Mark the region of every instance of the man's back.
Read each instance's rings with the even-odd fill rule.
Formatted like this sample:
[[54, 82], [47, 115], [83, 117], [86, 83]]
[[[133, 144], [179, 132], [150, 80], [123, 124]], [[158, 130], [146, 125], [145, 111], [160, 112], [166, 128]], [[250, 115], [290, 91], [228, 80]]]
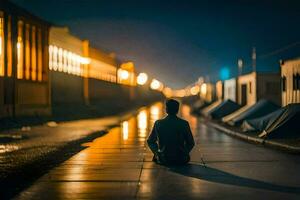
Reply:
[[156, 121], [147, 142], [154, 154], [158, 154], [160, 157], [160, 159], [164, 159], [168, 162], [174, 162], [178, 161], [187, 162], [189, 159], [189, 151], [193, 148], [194, 144], [193, 136], [192, 135], [188, 122], [184, 120], [179, 118], [175, 115], [168, 115], [166, 118]]

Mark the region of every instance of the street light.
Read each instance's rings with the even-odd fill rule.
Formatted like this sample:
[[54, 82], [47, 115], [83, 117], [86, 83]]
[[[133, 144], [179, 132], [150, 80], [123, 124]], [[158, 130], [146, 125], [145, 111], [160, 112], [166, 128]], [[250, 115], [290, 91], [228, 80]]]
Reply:
[[166, 97], [169, 98], [173, 96], [173, 92], [171, 88], [167, 87], [163, 89], [163, 92]]
[[125, 80], [129, 78], [129, 72], [125, 70], [121, 70], [120, 73], [120, 75], [121, 79]]
[[140, 73], [137, 77], [137, 84], [139, 85], [143, 85], [147, 82], [148, 78], [148, 75], [145, 73]]
[[160, 89], [162, 85], [158, 80], [154, 79], [153, 79], [150, 85], [150, 88], [154, 90], [159, 90]]
[[193, 86], [190, 90], [191, 95], [197, 95], [198, 94], [200, 90], [199, 86], [195, 85], [197, 86]]

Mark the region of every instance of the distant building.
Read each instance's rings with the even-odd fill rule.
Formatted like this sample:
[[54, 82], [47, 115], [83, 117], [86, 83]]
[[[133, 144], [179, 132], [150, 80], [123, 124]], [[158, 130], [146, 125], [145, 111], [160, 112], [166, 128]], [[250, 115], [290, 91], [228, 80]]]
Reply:
[[[114, 83], [117, 81], [117, 73], [118, 63], [114, 56], [107, 54], [100, 50], [90, 46], [89, 41], [81, 39], [71, 34], [67, 27], [51, 27], [49, 37], [49, 68], [51, 72], [51, 88], [52, 100], [54, 105], [73, 104], [89, 104], [90, 100], [90, 94], [95, 91], [95, 88], [99, 88], [101, 84], [99, 81], [104, 81]], [[98, 95], [104, 95], [103, 93]]]
[[89, 69], [89, 78], [92, 78], [107, 81], [116, 83], [117, 81], [117, 68], [119, 67], [119, 63], [118, 62], [113, 55], [110, 55], [105, 53], [98, 49], [91, 47], [89, 47], [89, 53], [88, 55], [90, 60]]
[[51, 106], [48, 72], [48, 37], [49, 23], [31, 14], [23, 9], [8, 1], [2, 0], [0, 6], [0, 117], [22, 116], [35, 115], [47, 115], [51, 114]]
[[225, 80], [224, 83], [224, 100], [230, 99], [231, 100], [235, 102], [237, 102], [237, 79], [235, 78], [231, 78], [233, 79]]
[[280, 91], [280, 77], [279, 73], [267, 73], [253, 72], [248, 74], [244, 75], [238, 77], [237, 86], [238, 97], [237, 100], [240, 105], [251, 105], [255, 103], [259, 100], [262, 99], [266, 99], [278, 104], [279, 105], [281, 104]]
[[284, 61], [281, 65], [281, 69], [282, 91], [282, 106], [285, 106], [291, 103], [300, 103], [300, 58], [296, 59]]
[[224, 96], [224, 90], [222, 89], [224, 89], [222, 81], [217, 81], [216, 84], [216, 96], [217, 100], [222, 100]]
[[206, 102], [211, 102], [213, 101], [214, 93], [214, 85], [210, 83], [202, 83], [200, 87], [200, 98]]

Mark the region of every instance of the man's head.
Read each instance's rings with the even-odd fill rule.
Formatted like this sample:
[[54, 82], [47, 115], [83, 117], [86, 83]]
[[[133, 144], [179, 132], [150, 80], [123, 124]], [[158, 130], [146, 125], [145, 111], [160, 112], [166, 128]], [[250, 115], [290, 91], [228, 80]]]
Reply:
[[167, 114], [172, 115], [176, 115], [178, 113], [179, 107], [179, 102], [173, 99], [168, 99], [166, 102], [166, 110]]

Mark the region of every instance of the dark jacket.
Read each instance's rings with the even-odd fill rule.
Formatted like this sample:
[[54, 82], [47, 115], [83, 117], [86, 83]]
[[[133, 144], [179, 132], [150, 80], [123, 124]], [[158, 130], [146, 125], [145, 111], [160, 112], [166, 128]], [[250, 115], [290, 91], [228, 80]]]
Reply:
[[157, 159], [160, 159], [160, 162], [189, 162], [189, 153], [192, 149], [194, 145], [194, 140], [191, 132], [190, 127], [188, 122], [180, 118], [175, 115], [169, 115], [163, 119], [156, 121], [151, 132], [147, 141], [147, 143]]

